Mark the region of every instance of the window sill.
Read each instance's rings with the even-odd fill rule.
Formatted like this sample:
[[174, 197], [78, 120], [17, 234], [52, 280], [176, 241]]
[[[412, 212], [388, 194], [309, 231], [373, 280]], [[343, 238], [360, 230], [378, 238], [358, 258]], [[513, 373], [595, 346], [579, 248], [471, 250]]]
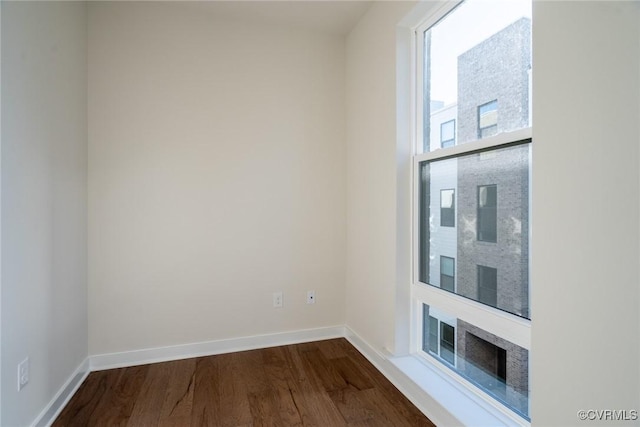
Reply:
[[452, 376], [433, 364], [416, 356], [402, 356], [400, 357], [389, 357], [388, 360], [422, 390], [438, 403], [450, 414], [458, 420], [460, 424], [468, 426], [517, 426], [530, 427], [530, 423], [507, 409], [492, 403], [487, 399], [472, 391]]

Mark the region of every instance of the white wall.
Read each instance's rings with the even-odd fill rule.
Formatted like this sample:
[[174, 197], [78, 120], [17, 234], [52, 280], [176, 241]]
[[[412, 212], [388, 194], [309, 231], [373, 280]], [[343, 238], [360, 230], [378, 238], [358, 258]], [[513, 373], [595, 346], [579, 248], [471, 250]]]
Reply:
[[[217, 16], [203, 4], [156, 2], [92, 2], [89, 6], [89, 268], [90, 354], [99, 354], [344, 324], [345, 237], [344, 46], [343, 37], [279, 26], [234, 22]], [[273, 291], [284, 291], [284, 308], [272, 309]], [[316, 290], [316, 305], [305, 305], [306, 290]]]
[[[538, 2], [534, 5], [534, 98], [532, 298], [533, 315], [531, 372], [533, 425], [559, 426], [579, 424], [578, 409], [640, 409], [639, 298], [640, 177], [638, 173], [640, 133], [639, 6], [631, 2]], [[393, 326], [395, 306], [396, 202], [406, 196], [396, 190], [396, 154], [405, 149], [395, 144], [395, 25], [407, 10], [403, 4], [376, 3], [347, 38], [348, 247], [347, 256], [347, 325], [377, 349], [394, 348]]]
[[534, 134], [533, 154], [532, 341], [532, 419], [536, 425], [580, 425], [576, 414], [579, 409], [640, 410], [639, 295], [639, 177], [640, 111], [639, 107], [640, 7], [636, 2], [540, 2], [534, 4], [533, 29], [533, 112]]
[[415, 3], [411, 2], [376, 2], [347, 37], [347, 116], [347, 282], [346, 287], [347, 325], [376, 349], [395, 349], [394, 331], [396, 286], [396, 83], [396, 25]]
[[[29, 425], [87, 356], [86, 211], [86, 141], [87, 135], [86, 102], [86, 10], [85, 4], [72, 2], [2, 2], [2, 134], [2, 211], [2, 288], [2, 349], [2, 418], [0, 422], [3, 426]], [[17, 364], [28, 356], [30, 360], [30, 381], [21, 392], [17, 393]]]
[[[89, 7], [89, 226], [89, 266], [90, 354], [94, 354], [324, 326], [346, 324], [377, 349], [394, 348], [396, 308], [397, 201], [404, 196], [397, 191], [396, 98], [396, 24], [413, 7], [411, 2], [376, 2], [346, 39], [284, 27], [228, 22], [207, 14], [205, 5], [90, 3]], [[577, 409], [637, 409], [640, 396], [639, 348], [639, 144], [640, 90], [638, 6], [631, 3], [539, 1], [534, 6], [534, 95], [533, 262], [532, 418], [537, 425], [578, 425]], [[2, 426], [30, 423], [87, 354], [85, 263], [86, 20], [82, 3], [2, 3], [2, 265], [1, 310]], [[31, 357], [31, 382], [21, 393], [16, 393], [15, 365], [27, 355]], [[271, 292], [285, 291], [285, 308], [271, 309]], [[316, 289], [318, 301], [313, 307], [303, 304], [306, 289]]]
[[[2, 132], [2, 104], [1, 99], [2, 89], [2, 69], [1, 65], [2, 49], [2, 6], [2, 2], [0, 2], [0, 383], [1, 385], [3, 377], [2, 372], [2, 353], [1, 349], [2, 341], [2, 246], [1, 242], [2, 236], [2, 223], [1, 219], [2, 205], [1, 189], [2, 181], [1, 155], [2, 149], [1, 150]], [[0, 424], [2, 420], [2, 387], [0, 386]]]

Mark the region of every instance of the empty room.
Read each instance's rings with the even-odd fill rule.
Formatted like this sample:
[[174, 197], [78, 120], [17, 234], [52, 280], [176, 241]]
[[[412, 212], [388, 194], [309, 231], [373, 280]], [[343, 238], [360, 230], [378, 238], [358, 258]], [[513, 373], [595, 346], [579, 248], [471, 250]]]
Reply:
[[460, 1], [0, 1], [0, 212], [0, 426], [153, 425], [512, 426], [640, 425], [640, 5], [634, 1], [470, 0]]

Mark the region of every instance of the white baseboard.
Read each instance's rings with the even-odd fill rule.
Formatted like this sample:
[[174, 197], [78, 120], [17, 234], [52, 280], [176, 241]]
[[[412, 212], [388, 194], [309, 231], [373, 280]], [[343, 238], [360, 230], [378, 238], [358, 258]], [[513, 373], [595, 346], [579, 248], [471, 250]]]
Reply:
[[89, 357], [82, 362], [45, 408], [38, 416], [32, 424], [32, 427], [41, 426], [50, 426], [55, 420], [86, 378], [90, 372], [90, 368]]
[[96, 355], [90, 357], [90, 365], [91, 371], [95, 371], [169, 361], [227, 353], [301, 343], [342, 337], [346, 336], [344, 326], [335, 326], [320, 328], [294, 331], [264, 335], [236, 338], [205, 342], [130, 351], [124, 352]]
[[[459, 400], [458, 396], [443, 396], [448, 393], [446, 385], [438, 385], [437, 393], [428, 393], [424, 384], [420, 385], [403, 372], [403, 358], [394, 358], [383, 349], [377, 349], [371, 346], [355, 332], [346, 326], [328, 327], [205, 342], [90, 356], [76, 370], [48, 405], [35, 420], [31, 427], [50, 426], [80, 386], [90, 372], [95, 371], [220, 354], [330, 339], [344, 337], [370, 361], [383, 375], [423, 413], [435, 424], [441, 426], [456, 426], [468, 424], [462, 413], [467, 412], [445, 407], [441, 402]], [[434, 376], [429, 382], [438, 381]], [[453, 413], [463, 415], [461, 419]]]
[[327, 339], [340, 338], [345, 336], [345, 326], [328, 327], [230, 339], [165, 347], [91, 356], [84, 360], [33, 422], [31, 427], [50, 426], [71, 399], [90, 372], [102, 370], [175, 360], [226, 353], [309, 342]]

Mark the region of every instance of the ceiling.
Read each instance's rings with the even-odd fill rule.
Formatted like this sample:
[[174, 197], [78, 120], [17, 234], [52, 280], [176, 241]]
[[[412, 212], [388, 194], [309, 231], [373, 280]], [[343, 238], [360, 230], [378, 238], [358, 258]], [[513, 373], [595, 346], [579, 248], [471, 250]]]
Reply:
[[185, 2], [191, 7], [197, 7], [204, 13], [214, 14], [218, 18], [222, 18], [247, 22], [266, 23], [309, 29], [339, 35], [345, 35], [351, 30], [372, 4], [369, 0], [340, 1], [328, 0], [290, 0], [286, 1], [272, 0], [237, 0], [233, 1], [207, 1]]

